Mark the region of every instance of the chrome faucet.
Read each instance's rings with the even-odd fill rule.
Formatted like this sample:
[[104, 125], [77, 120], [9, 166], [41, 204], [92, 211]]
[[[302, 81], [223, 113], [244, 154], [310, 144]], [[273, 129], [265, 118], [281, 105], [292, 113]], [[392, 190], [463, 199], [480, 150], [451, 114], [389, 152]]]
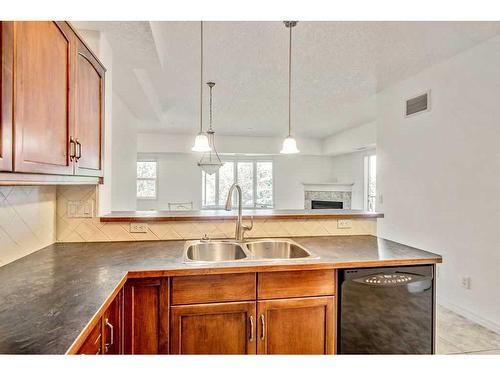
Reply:
[[232, 196], [235, 189], [238, 193], [238, 215], [236, 223], [235, 234], [235, 239], [238, 241], [244, 241], [244, 232], [249, 231], [253, 228], [253, 215], [251, 218], [251, 222], [250, 226], [247, 226], [242, 223], [242, 192], [241, 188], [238, 184], [234, 183], [229, 190], [225, 206], [225, 210], [230, 211], [232, 208]]

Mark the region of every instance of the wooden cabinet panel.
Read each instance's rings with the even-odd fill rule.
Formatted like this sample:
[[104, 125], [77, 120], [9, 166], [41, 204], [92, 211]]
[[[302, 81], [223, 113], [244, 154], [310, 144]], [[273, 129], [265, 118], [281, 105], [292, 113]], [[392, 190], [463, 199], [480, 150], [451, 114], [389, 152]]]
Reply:
[[242, 301], [255, 300], [256, 294], [256, 273], [246, 273], [242, 274], [228, 274], [172, 277], [172, 305], [199, 303]]
[[169, 294], [169, 278], [161, 278], [159, 279], [144, 279], [130, 280], [125, 284], [124, 307], [124, 350], [125, 354], [168, 354], [168, 348]]
[[94, 327], [79, 349], [77, 354], [81, 354], [92, 355], [102, 354], [102, 345], [101, 324], [101, 320], [94, 326]]
[[73, 174], [73, 168], [69, 155], [69, 138], [72, 131], [72, 102], [69, 97], [73, 89], [72, 84], [73, 32], [65, 22], [39, 21], [14, 22], [14, 47], [15, 45], [13, 82], [14, 88], [14, 105], [15, 159], [14, 171], [19, 172], [57, 174]]
[[75, 112], [76, 172], [79, 175], [102, 176], [104, 121], [104, 76], [105, 70], [82, 42], [77, 41], [77, 49], [75, 73]]
[[171, 354], [254, 354], [256, 350], [255, 321], [256, 306], [255, 302], [235, 302], [227, 303], [175, 306], [171, 308]]
[[333, 354], [334, 350], [334, 297], [315, 297], [265, 301], [258, 301], [258, 354]]
[[288, 298], [295, 297], [320, 296], [335, 294], [335, 270], [310, 270], [305, 271], [294, 271], [274, 272], [258, 273], [258, 299]]
[[0, 171], [12, 171], [12, 82], [13, 48], [13, 35], [12, 22], [0, 21], [0, 61], [1, 65], [0, 70]]
[[123, 325], [122, 326], [123, 318], [123, 290], [121, 290], [107, 309], [102, 320], [103, 325], [102, 329], [103, 341], [103, 354], [123, 354], [123, 337], [122, 333]]

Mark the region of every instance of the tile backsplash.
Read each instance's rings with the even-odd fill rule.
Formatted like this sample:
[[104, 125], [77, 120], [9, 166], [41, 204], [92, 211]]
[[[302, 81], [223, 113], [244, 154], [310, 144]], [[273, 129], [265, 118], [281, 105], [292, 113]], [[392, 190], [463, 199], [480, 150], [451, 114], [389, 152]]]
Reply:
[[[99, 221], [95, 216], [91, 218], [70, 218], [67, 214], [67, 200], [90, 200], [93, 207], [97, 207], [96, 196], [96, 188], [87, 186], [60, 186], [57, 191], [57, 242], [89, 242], [112, 241], [157, 240], [171, 240], [200, 239], [205, 233], [211, 238], [233, 238], [235, 225], [233, 220], [200, 221], [179, 221], [148, 223], [147, 233], [130, 233], [130, 223], [109, 222], [105, 223]], [[376, 219], [353, 219], [351, 229], [337, 229], [337, 219], [311, 219], [307, 220], [293, 219], [282, 220], [270, 219], [268, 220], [256, 220], [252, 231], [246, 233], [247, 237], [283, 237], [312, 236], [376, 234]]]
[[49, 186], [28, 187], [20, 186], [16, 187], [8, 186], [0, 186], [0, 266], [4, 265], [49, 245], [55, 242], [56, 238], [56, 188]]

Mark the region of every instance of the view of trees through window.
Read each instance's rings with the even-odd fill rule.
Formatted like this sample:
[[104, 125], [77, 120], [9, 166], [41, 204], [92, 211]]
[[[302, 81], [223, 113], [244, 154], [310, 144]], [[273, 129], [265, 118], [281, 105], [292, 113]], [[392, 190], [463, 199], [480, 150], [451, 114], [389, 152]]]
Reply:
[[367, 169], [368, 167], [367, 174], [367, 207], [368, 211], [374, 212], [376, 208], [376, 155], [368, 155]]
[[157, 167], [156, 161], [137, 161], [137, 198], [142, 199], [155, 199], [157, 194], [156, 189]]
[[241, 186], [243, 194], [242, 201], [244, 207], [251, 208], [273, 208], [273, 162], [260, 160], [248, 161], [226, 161], [216, 174], [209, 175], [202, 171], [202, 203], [203, 207], [224, 207], [229, 189], [235, 181]]

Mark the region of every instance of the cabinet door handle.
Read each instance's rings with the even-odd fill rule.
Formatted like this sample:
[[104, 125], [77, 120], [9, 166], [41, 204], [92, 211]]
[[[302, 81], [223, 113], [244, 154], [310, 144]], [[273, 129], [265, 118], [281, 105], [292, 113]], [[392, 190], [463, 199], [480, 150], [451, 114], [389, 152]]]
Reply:
[[264, 314], [262, 314], [260, 315], [261, 327], [261, 340], [264, 340], [265, 338], [265, 319]]
[[78, 153], [79, 154], [75, 156], [76, 161], [77, 161], [81, 158], [82, 154], [82, 145], [79, 141], [77, 137], [76, 142]]
[[105, 320], [105, 325], [109, 327], [110, 329], [110, 343], [106, 343], [105, 346], [106, 352], [110, 349], [108, 348], [114, 344], [114, 328], [112, 324], [111, 323], [110, 324], [108, 319]]
[[254, 320], [252, 315], [251, 314], [249, 318], [250, 326], [250, 335], [249, 340], [251, 343], [254, 339]]
[[71, 137], [70, 135], [70, 161], [73, 161], [76, 157], [76, 149], [75, 142], [72, 135]]

